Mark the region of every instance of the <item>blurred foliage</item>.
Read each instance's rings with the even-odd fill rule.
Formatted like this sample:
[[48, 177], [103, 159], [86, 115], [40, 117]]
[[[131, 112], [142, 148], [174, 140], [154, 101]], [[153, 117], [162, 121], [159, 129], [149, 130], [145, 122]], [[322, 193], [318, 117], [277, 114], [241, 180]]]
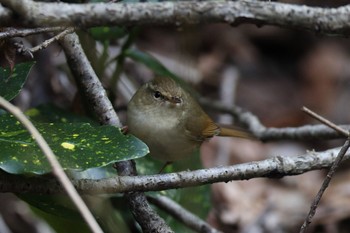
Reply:
[[[39, 195], [22, 194], [18, 196], [28, 203], [36, 214], [47, 221], [57, 232], [74, 232], [85, 233], [91, 232], [79, 213], [69, 198], [65, 195]], [[128, 227], [121, 212], [126, 210], [121, 209], [119, 210], [112, 207], [110, 199], [106, 196], [87, 196], [83, 198], [87, 204], [99, 223], [104, 232], [123, 233], [128, 233], [129, 231]]]
[[90, 28], [89, 31], [90, 35], [96, 40], [104, 42], [105, 41], [113, 41], [128, 35], [128, 33], [126, 29], [122, 27], [93, 27], [95, 28]]
[[26, 63], [22, 63], [16, 64], [12, 70], [9, 68], [4, 68], [0, 67], [0, 96], [1, 96], [8, 100], [11, 100], [18, 95], [24, 84], [27, 78], [30, 71], [34, 64], [34, 62], [28, 62]]
[[178, 83], [193, 96], [196, 97], [198, 93], [179, 77], [168, 69], [159, 61], [151, 55], [136, 48], [132, 49], [128, 49], [124, 51], [124, 56], [144, 65], [154, 72], [156, 76], [170, 77]]

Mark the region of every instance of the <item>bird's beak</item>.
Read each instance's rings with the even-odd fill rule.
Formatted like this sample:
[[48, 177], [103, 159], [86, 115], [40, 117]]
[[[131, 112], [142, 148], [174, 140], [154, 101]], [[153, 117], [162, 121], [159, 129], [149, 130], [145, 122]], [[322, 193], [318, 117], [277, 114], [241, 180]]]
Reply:
[[175, 104], [179, 104], [182, 103], [182, 99], [178, 97], [172, 97], [168, 98], [168, 101], [171, 103], [177, 105]]

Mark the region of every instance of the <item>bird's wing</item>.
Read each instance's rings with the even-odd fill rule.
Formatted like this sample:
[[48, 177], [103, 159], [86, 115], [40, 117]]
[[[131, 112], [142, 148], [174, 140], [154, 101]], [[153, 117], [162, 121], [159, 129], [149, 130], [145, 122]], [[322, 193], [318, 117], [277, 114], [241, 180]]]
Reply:
[[194, 113], [193, 117], [189, 117], [186, 121], [185, 128], [187, 134], [190, 138], [195, 140], [198, 141], [203, 141], [214, 136], [219, 134], [220, 130], [219, 126], [215, 124], [207, 114], [203, 112], [195, 114]]

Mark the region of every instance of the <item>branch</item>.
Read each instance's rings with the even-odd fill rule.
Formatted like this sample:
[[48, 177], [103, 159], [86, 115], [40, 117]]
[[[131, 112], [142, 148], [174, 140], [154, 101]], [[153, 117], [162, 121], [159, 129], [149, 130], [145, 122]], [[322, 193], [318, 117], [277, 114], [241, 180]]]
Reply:
[[68, 64], [72, 72], [77, 79], [77, 83], [80, 89], [85, 96], [86, 100], [97, 118], [100, 123], [110, 125], [121, 127], [121, 123], [113, 108], [113, 107], [108, 98], [106, 92], [93, 69], [84, 52], [81, 46], [77, 35], [74, 33], [65, 37], [60, 41], [62, 45], [64, 51], [66, 55]]
[[[324, 169], [331, 166], [340, 150], [340, 148], [335, 148], [320, 152], [310, 151], [303, 155], [287, 157], [279, 156], [265, 160], [246, 163], [229, 166], [217, 167], [192, 171], [185, 171], [176, 173], [136, 176], [120, 176], [112, 178], [97, 180], [71, 180], [78, 191], [82, 194], [100, 194], [124, 192], [139, 191], [159, 191], [169, 189], [189, 187], [220, 182], [226, 182], [236, 180], [244, 180], [261, 177], [279, 178], [284, 176], [297, 175], [314, 170]], [[3, 173], [5, 174], [0, 174], [0, 192], [8, 192], [21, 193], [25, 192], [34, 193], [44, 193], [49, 194], [62, 193], [62, 189], [59, 184], [55, 183], [52, 179], [36, 177], [20, 177]], [[344, 157], [345, 160], [350, 158], [349, 150]]]
[[316, 210], [321, 199], [325, 191], [329, 185], [332, 178], [334, 174], [338, 168], [345, 154], [349, 148], [350, 146], [350, 136], [349, 132], [336, 125], [332, 122], [328, 120], [307, 108], [303, 106], [302, 111], [303, 111], [314, 118], [318, 120], [324, 124], [337, 131], [347, 137], [347, 139], [338, 154], [334, 162], [330, 168], [325, 179], [324, 180], [322, 185], [312, 203], [308, 214], [302, 226], [301, 225], [300, 233], [304, 233], [311, 222], [312, 219], [316, 212]]
[[46, 48], [51, 44], [56, 41], [60, 40], [62, 38], [66, 35], [71, 33], [74, 32], [74, 28], [71, 27], [64, 30], [55, 36], [47, 40], [46, 40], [42, 43], [32, 48], [31, 48], [27, 50], [31, 53], [34, 53], [41, 50]]
[[302, 111], [303, 111], [314, 118], [331, 128], [344, 136], [348, 138], [350, 136], [349, 131], [343, 129], [343, 128], [336, 125], [332, 122], [328, 120], [321, 116], [309, 109], [304, 106], [303, 108], [302, 106]]
[[[234, 116], [237, 121], [237, 123], [242, 125], [254, 134], [258, 138], [263, 141], [283, 140], [287, 139], [294, 140], [323, 139], [332, 139], [345, 138], [344, 135], [324, 125], [308, 125], [297, 127], [293, 127], [275, 128], [271, 127], [267, 128], [261, 123], [257, 116], [248, 111], [246, 111], [241, 108], [237, 106], [227, 106], [222, 103], [217, 101], [213, 101], [205, 98], [201, 98], [200, 103], [204, 106], [221, 112], [230, 114]], [[350, 130], [350, 125], [341, 125], [338, 126], [346, 130]]]
[[[74, 33], [64, 37], [61, 41], [62, 47], [66, 55], [67, 61], [77, 83], [80, 87], [80, 91], [84, 94], [90, 106], [101, 124], [110, 125], [121, 127], [121, 123], [110, 102], [102, 85], [87, 58], [82, 48], [77, 35]], [[124, 194], [127, 200], [131, 210], [144, 232], [172, 232], [163, 219], [159, 217], [157, 213], [152, 209], [148, 203], [144, 194], [139, 192], [131, 192]], [[136, 174], [136, 170], [132, 161], [124, 161], [116, 164], [118, 172], [120, 176], [127, 175], [131, 176]]]
[[54, 174], [70, 198], [81, 214], [83, 218], [93, 233], [104, 233], [100, 227], [90, 211], [68, 178], [53, 152], [45, 140], [36, 128], [18, 108], [10, 103], [0, 96], [0, 105], [16, 117], [30, 133], [36, 141], [39, 147], [47, 158]]
[[345, 153], [346, 153], [350, 146], [350, 138], [348, 138], [339, 152], [326, 177], [324, 180], [322, 185], [312, 203], [308, 214], [302, 226], [301, 225], [300, 233], [304, 233], [306, 230], [316, 212], [316, 210], [320, 201], [332, 178], [335, 172], [339, 166], [344, 157]]
[[219, 231], [212, 227], [206, 222], [201, 219], [197, 216], [188, 211], [181, 206], [176, 202], [169, 198], [165, 196], [160, 196], [160, 195], [156, 197], [149, 196], [148, 199], [151, 203], [157, 206], [165, 211], [171, 215], [176, 219], [177, 219], [193, 230], [197, 232], [206, 233], [219, 233], [222, 231]]
[[[20, 19], [6, 20], [0, 19], [0, 26], [12, 26], [15, 22], [21, 25], [33, 26], [33, 24], [42, 26], [75, 26], [82, 27], [122, 25], [126, 26], [145, 25], [192, 25], [204, 23], [227, 23], [233, 25], [238, 25], [244, 23], [251, 23], [259, 25], [273, 25], [291, 28], [303, 29], [323, 34], [335, 34], [348, 35], [350, 31], [350, 26], [348, 22], [348, 16], [350, 12], [350, 5], [334, 8], [325, 8], [304, 6], [282, 3], [261, 1], [245, 0], [229, 2], [223, 1], [186, 2], [134, 3], [130, 4], [122, 3], [102, 3], [96, 4], [92, 3], [86, 4], [51, 3], [35, 2], [31, 0], [1, 0], [2, 4], [7, 6], [20, 16]], [[2, 17], [8, 18], [8, 13]]]
[[63, 31], [67, 28], [63, 27], [53, 27], [35, 28], [24, 28], [20, 29], [11, 27], [12, 28], [7, 28], [3, 29], [0, 33], [0, 39], [10, 38], [15, 37], [25, 37], [31, 35], [49, 32], [52, 32]]

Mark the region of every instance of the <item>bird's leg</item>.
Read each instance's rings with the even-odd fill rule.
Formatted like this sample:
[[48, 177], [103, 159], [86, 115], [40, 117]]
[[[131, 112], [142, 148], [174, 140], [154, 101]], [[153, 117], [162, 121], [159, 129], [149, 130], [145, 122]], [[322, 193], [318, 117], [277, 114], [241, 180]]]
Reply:
[[128, 126], [123, 126], [121, 129], [121, 131], [124, 135], [128, 134]]

